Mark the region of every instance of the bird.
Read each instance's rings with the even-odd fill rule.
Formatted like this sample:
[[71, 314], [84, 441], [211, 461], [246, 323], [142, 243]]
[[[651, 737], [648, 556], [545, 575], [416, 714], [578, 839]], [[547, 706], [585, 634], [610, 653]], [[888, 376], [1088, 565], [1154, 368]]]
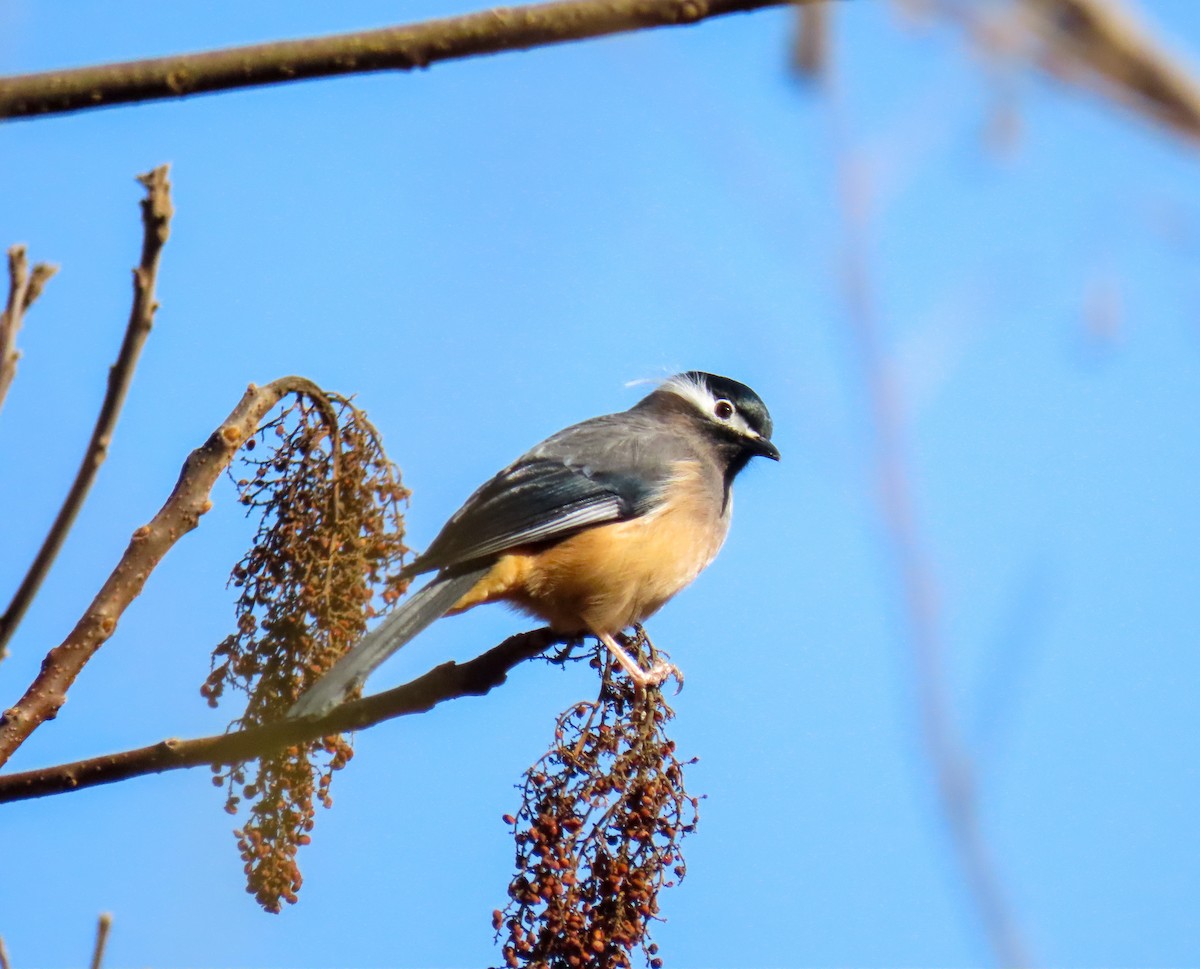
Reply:
[[751, 388], [731, 378], [692, 370], [668, 378], [629, 409], [568, 426], [532, 448], [477, 489], [443, 527], [426, 550], [400, 571], [403, 578], [433, 573], [433, 577], [339, 659], [288, 711], [288, 718], [323, 717], [361, 685], [380, 664], [436, 620], [490, 602], [504, 602], [547, 623], [555, 632], [573, 637], [595, 636], [641, 689], [659, 684], [675, 670], [661, 660], [646, 671], [613, 638], [650, 617], [712, 562], [725, 541], [731, 517], [733, 480], [756, 455], [778, 461], [781, 453], [772, 441], [773, 423], [765, 404]]

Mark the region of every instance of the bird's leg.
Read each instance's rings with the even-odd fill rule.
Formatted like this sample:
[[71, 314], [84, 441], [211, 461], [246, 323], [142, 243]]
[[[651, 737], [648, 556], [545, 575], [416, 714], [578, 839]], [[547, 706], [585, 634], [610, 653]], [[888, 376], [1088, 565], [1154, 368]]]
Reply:
[[673, 675], [682, 683], [682, 677], [674, 666], [659, 659], [649, 670], [642, 670], [636, 660], [620, 647], [611, 635], [601, 632], [594, 633], [631, 678], [637, 688], [643, 690], [649, 686], [657, 686]]

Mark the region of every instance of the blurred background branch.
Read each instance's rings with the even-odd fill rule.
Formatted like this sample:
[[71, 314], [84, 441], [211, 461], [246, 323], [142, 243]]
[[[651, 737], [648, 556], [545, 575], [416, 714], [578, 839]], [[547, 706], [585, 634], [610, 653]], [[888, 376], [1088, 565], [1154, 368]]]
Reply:
[[1054, 80], [1086, 89], [1167, 128], [1190, 141], [1200, 139], [1200, 86], [1194, 69], [1143, 21], [1133, 0], [894, 0], [901, 8], [918, 17], [942, 17], [964, 28], [970, 38], [988, 58], [1036, 65]]
[[[792, 47], [792, 68], [799, 78], [825, 86], [833, 93], [834, 135], [845, 237], [841, 265], [858, 375], [866, 398], [874, 489], [905, 621], [904, 634], [910, 645], [918, 720], [943, 817], [998, 966], [1030, 965], [1031, 957], [981, 824], [975, 763], [963, 736], [948, 681], [947, 652], [940, 619], [937, 581], [920, 528], [905, 437], [907, 408], [873, 297], [869, 252], [875, 188], [869, 166], [852, 149], [833, 62], [834, 8], [825, 5], [799, 9]], [[1009, 64], [1038, 66], [1055, 79], [1086, 88], [1193, 142], [1200, 136], [1200, 86], [1193, 72], [1142, 23], [1128, 4], [1115, 0], [897, 0], [897, 5], [915, 18], [943, 18], [964, 26], [971, 40], [990, 58]]]
[[1022, 0], [1021, 9], [1028, 21], [1031, 35], [1041, 41], [1033, 51], [1040, 64], [1056, 78], [1092, 89], [1162, 123], [1190, 139], [1200, 138], [1200, 89], [1193, 66], [1185, 63], [1139, 19], [1132, 5], [1111, 0]]
[[845, 216], [844, 279], [851, 334], [869, 417], [873, 484], [905, 620], [904, 635], [911, 649], [918, 722], [935, 783], [935, 790], [957, 856], [999, 967], [1030, 966], [1031, 961], [980, 822], [974, 764], [962, 737], [947, 678], [947, 656], [939, 619], [937, 583], [920, 528], [904, 436], [905, 411], [897, 376], [884, 344], [872, 294], [869, 258], [869, 188], [865, 181], [865, 171], [843, 143], [839, 158], [840, 178]]
[[1032, 964], [990, 849], [979, 825], [977, 791], [972, 760], [961, 737], [947, 683], [946, 656], [938, 613], [936, 580], [926, 553], [914, 502], [904, 434], [904, 410], [896, 377], [883, 342], [872, 297], [869, 252], [869, 189], [863, 165], [858, 165], [844, 143], [838, 161], [846, 230], [844, 257], [847, 314], [868, 411], [874, 485], [906, 621], [905, 633], [912, 650], [913, 683], [916, 688], [918, 722], [935, 781], [935, 788], [954, 848], [999, 966], [1020, 967]]

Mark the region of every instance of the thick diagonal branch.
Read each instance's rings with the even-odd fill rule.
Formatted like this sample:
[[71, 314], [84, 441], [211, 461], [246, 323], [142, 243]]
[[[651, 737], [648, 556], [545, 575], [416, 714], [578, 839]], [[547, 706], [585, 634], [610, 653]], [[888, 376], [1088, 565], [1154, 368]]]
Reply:
[[[1, 408], [14, 378], [20, 354], [16, 347], [16, 336], [22, 324], [25, 313], [41, 293], [45, 283], [57, 271], [57, 267], [49, 264], [39, 263], [29, 270], [26, 249], [23, 245], [13, 245], [8, 251], [9, 285], [8, 296], [4, 309], [0, 313], [0, 406]], [[4, 654], [0, 643], [0, 657]]]
[[12, 77], [0, 79], [0, 118], [15, 118], [67, 112], [105, 106], [354, 73], [423, 68], [437, 62], [514, 50], [521, 50], [647, 28], [684, 25], [727, 14], [783, 5], [790, 0], [561, 0], [553, 3], [501, 8], [460, 16], [380, 29]]
[[250, 386], [233, 412], [186, 461], [173, 492], [152, 520], [135, 531], [125, 553], [71, 633], [45, 657], [39, 674], [16, 705], [0, 713], [0, 764], [6, 763], [10, 756], [41, 723], [56, 716], [66, 699], [66, 691], [91, 657], [115, 631], [119, 617], [142, 589], [150, 573], [180, 537], [196, 527], [200, 517], [211, 508], [210, 491], [241, 445], [255, 432], [264, 416], [289, 392], [322, 396], [319, 387], [301, 377], [284, 377], [263, 387]]
[[467, 663], [445, 662], [415, 680], [385, 692], [340, 705], [320, 719], [288, 720], [238, 732], [185, 741], [170, 739], [142, 748], [0, 777], [0, 803], [40, 797], [120, 781], [135, 776], [200, 766], [236, 763], [275, 753], [292, 745], [334, 734], [363, 728], [400, 716], [422, 713], [447, 700], [484, 694], [504, 682], [511, 668], [566, 640], [546, 627], [514, 636]]
[[160, 256], [168, 237], [173, 210], [168, 179], [169, 166], [164, 165], [138, 177], [147, 192], [142, 202], [143, 240], [140, 263], [133, 271], [134, 296], [130, 316], [116, 361], [110, 368], [106, 392], [84, 455], [68, 493], [36, 556], [0, 620], [0, 657], [41, 585], [84, 503], [101, 465], [106, 459], [111, 439], [141, 351], [152, 327], [156, 310], [155, 291]]

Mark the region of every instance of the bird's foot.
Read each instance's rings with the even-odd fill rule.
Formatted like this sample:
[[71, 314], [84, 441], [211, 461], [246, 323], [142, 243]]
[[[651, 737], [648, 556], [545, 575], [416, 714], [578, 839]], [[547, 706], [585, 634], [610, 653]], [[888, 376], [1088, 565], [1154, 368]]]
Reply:
[[684, 679], [682, 672], [675, 666], [662, 660], [658, 660], [647, 670], [643, 670], [638, 666], [626, 667], [626, 671], [638, 690], [643, 691], [650, 687], [659, 687], [667, 680], [673, 678], [677, 684], [676, 695], [682, 690]]
[[678, 685], [677, 693], [681, 690], [684, 682], [683, 675], [677, 667], [662, 660], [658, 660], [647, 670], [643, 670], [635, 659], [619, 646], [611, 636], [598, 633], [598, 638], [609, 650], [613, 657], [625, 671], [639, 691], [644, 691], [650, 687], [658, 687], [669, 678], [674, 678]]

